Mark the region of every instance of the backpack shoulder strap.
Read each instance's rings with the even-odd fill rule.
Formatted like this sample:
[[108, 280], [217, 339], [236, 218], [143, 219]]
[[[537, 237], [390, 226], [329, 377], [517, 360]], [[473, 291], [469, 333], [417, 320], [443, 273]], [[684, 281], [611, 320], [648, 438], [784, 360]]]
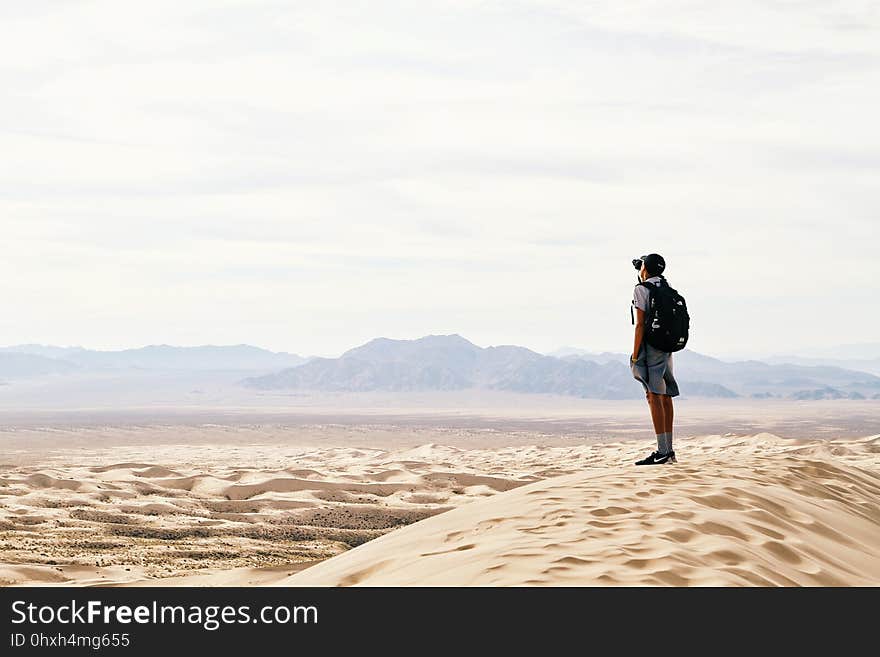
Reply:
[[645, 287], [649, 294], [649, 302], [651, 293], [657, 290], [660, 286], [644, 281], [643, 281], [638, 284]]
[[[644, 286], [648, 293], [648, 304], [650, 308], [650, 293], [655, 287], [651, 284], [644, 281], [640, 281], [636, 286]], [[635, 326], [635, 318], [633, 308], [633, 303], [630, 306], [631, 319], [631, 323]], [[645, 312], [645, 317], [647, 320], [647, 312]]]

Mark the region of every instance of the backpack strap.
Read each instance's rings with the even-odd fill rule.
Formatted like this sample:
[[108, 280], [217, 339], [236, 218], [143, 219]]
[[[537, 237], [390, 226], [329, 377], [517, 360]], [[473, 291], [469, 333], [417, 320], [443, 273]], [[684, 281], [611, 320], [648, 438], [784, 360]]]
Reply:
[[[653, 283], [649, 283], [645, 281], [641, 281], [637, 284], [643, 286], [648, 290], [648, 307], [650, 310], [650, 297], [652, 290], [656, 289], [656, 287]], [[634, 327], [635, 324], [634, 313], [633, 309], [633, 305], [632, 303], [630, 308], [631, 314], [631, 322]], [[646, 310], [644, 313], [645, 317], [644, 322], [646, 326], [648, 323], [648, 313]]]

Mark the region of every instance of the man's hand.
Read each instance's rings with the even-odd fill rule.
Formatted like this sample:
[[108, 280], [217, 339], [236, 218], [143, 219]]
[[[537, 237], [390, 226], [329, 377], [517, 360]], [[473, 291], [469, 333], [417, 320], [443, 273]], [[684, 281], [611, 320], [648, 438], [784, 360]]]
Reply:
[[638, 359], [638, 355], [631, 355], [630, 362], [632, 366]]

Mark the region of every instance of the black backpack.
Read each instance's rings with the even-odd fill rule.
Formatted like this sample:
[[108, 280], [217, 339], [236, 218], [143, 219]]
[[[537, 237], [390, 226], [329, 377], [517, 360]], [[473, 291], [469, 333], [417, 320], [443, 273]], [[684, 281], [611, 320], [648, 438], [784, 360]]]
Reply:
[[685, 348], [689, 335], [689, 326], [690, 318], [684, 297], [669, 285], [665, 278], [661, 276], [660, 286], [645, 282], [638, 283], [649, 291], [648, 304], [648, 310], [645, 314], [645, 341], [650, 345], [663, 352], [674, 352]]

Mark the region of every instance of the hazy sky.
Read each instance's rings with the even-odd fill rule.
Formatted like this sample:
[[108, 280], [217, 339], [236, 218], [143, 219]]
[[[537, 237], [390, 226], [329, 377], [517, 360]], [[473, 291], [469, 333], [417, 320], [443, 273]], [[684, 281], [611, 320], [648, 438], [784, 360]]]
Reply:
[[95, 2], [33, 0], [0, 8], [0, 226], [2, 230], [0, 344], [31, 342], [116, 348], [167, 342], [180, 345], [246, 343], [304, 354], [332, 356], [374, 337], [414, 338], [431, 333], [459, 333], [480, 345], [521, 344], [543, 352], [564, 345], [622, 352], [632, 347], [629, 306], [635, 275], [629, 260], [652, 250], [667, 257], [669, 281], [686, 295], [693, 316], [691, 348], [713, 354], [786, 352], [805, 346], [876, 340], [880, 316], [877, 288], [880, 260], [880, 9], [873, 2], [525, 2], [267, 2], [207, 1]]

